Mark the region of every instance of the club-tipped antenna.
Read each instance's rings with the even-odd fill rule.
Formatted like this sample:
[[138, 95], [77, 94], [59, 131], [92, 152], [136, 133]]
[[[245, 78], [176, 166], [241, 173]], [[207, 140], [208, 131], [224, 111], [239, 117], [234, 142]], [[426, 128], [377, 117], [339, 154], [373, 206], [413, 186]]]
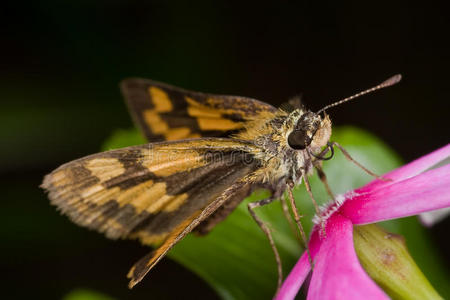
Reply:
[[319, 114], [329, 108], [340, 105], [353, 99], [375, 91], [384, 88], [391, 86], [398, 83], [401, 79], [402, 78], [401, 74], [398, 74], [391, 77], [378, 85], [349, 97], [338, 101], [324, 107], [317, 112], [317, 114]]

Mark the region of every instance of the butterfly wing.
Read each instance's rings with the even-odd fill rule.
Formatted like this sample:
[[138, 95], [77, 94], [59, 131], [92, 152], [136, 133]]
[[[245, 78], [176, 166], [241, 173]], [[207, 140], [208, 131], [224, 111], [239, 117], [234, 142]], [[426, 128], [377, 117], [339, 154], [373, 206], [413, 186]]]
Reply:
[[109, 151], [88, 156], [68, 163], [60, 167], [45, 177], [42, 187], [48, 191], [51, 202], [78, 224], [98, 231], [113, 239], [122, 238], [138, 239], [144, 244], [154, 244], [162, 242], [195, 219], [198, 213], [202, 211], [236, 181], [250, 173], [256, 168], [257, 162], [252, 155], [255, 150], [251, 144], [230, 139], [218, 138], [209, 138], [183, 141], [156, 143]]
[[205, 208], [194, 213], [174, 230], [170, 234], [161, 246], [152, 252], [140, 259], [130, 270], [127, 276], [130, 279], [129, 286], [131, 288], [141, 281], [146, 274], [162, 259], [173, 246], [203, 221], [213, 214], [214, 212], [237, 194], [239, 194], [239, 191], [251, 185], [251, 180], [248, 180], [245, 176], [230, 186]]
[[150, 80], [134, 78], [124, 80], [121, 84], [121, 90], [127, 102], [130, 111], [135, 121], [141, 129], [146, 137], [150, 141], [174, 140], [198, 137], [225, 137], [243, 128], [244, 124], [249, 120], [262, 119], [268, 113], [275, 113], [277, 109], [266, 103], [253, 99], [243, 97], [216, 95], [194, 92]]

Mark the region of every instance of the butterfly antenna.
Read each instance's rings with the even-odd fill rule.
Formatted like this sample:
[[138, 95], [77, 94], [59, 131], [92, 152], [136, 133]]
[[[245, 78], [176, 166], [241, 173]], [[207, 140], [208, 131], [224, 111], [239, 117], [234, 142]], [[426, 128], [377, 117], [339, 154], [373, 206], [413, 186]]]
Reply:
[[401, 79], [402, 78], [401, 74], [398, 74], [391, 77], [378, 85], [349, 97], [333, 103], [324, 107], [317, 112], [317, 114], [319, 114], [329, 108], [334, 107], [349, 101], [351, 100], [370, 93], [380, 89], [388, 87], [398, 83]]

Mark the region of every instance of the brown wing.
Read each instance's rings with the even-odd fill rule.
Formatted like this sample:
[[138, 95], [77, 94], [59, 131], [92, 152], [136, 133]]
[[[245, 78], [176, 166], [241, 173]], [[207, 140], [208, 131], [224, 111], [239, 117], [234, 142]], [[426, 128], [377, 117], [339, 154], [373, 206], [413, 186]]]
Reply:
[[274, 113], [278, 110], [267, 103], [244, 97], [216, 95], [194, 92], [150, 80], [134, 78], [124, 80], [121, 84], [121, 90], [127, 102], [130, 111], [135, 121], [141, 129], [146, 137], [150, 141], [174, 140], [197, 137], [224, 137], [241, 129], [247, 121], [262, 118], [268, 113]]
[[48, 191], [51, 202], [78, 224], [101, 232], [110, 238], [123, 238], [140, 239], [143, 244], [160, 243], [204, 208], [213, 201], [234, 182], [255, 169], [257, 162], [252, 160], [253, 146], [236, 140], [219, 138], [206, 138], [197, 140], [157, 143], [130, 147], [96, 154], [70, 162], [60, 167], [45, 177], [42, 187]]

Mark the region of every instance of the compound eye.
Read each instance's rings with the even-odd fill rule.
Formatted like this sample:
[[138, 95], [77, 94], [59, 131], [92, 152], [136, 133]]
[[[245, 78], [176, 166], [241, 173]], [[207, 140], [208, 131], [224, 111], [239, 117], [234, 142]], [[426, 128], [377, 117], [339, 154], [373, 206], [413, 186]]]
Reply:
[[305, 149], [311, 142], [311, 139], [307, 136], [305, 132], [301, 130], [294, 130], [289, 134], [288, 139], [288, 143], [290, 147], [296, 150], [301, 150]]

